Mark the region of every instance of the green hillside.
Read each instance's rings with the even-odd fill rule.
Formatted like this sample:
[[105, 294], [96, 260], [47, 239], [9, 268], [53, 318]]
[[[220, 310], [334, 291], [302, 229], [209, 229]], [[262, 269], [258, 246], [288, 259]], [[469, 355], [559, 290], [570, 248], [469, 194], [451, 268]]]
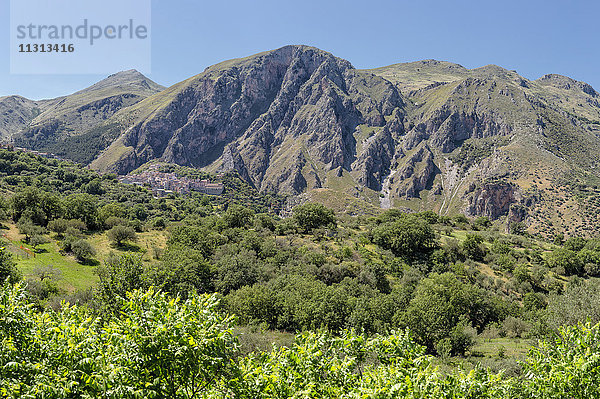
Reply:
[[[510, 235], [487, 217], [441, 216], [431, 211], [408, 213], [395, 209], [360, 216], [351, 203], [339, 204], [338, 214], [313, 201], [295, 205], [284, 219], [271, 212], [284, 199], [263, 195], [235, 175], [211, 176], [197, 170], [164, 163], [158, 169], [183, 176], [221, 179], [226, 188], [223, 196], [177, 195], [154, 199], [147, 188], [120, 184], [113, 175], [101, 175], [68, 162], [43, 158], [26, 152], [1, 149], [0, 154], [0, 216], [4, 225], [0, 253], [0, 319], [2, 376], [0, 391], [11, 396], [29, 395], [34, 390], [55, 394], [127, 396], [130, 389], [144, 395], [167, 392], [184, 397], [194, 389], [200, 397], [220, 397], [219, 392], [235, 397], [288, 397], [301, 391], [317, 397], [340, 397], [389, 391], [392, 396], [451, 393], [456, 397], [527, 397], [555, 392], [580, 392], [583, 377], [587, 391], [598, 390], [594, 372], [579, 362], [590, 362], [590, 349], [598, 345], [598, 327], [576, 323], [600, 321], [596, 307], [600, 299], [600, 239], [556, 235], [551, 242], [527, 232], [524, 225], [513, 224]], [[105, 367], [121, 370], [108, 378]], [[576, 357], [577, 362], [564, 361], [564, 356]], [[551, 340], [559, 332], [563, 340]], [[149, 369], [156, 377], [145, 377]]]

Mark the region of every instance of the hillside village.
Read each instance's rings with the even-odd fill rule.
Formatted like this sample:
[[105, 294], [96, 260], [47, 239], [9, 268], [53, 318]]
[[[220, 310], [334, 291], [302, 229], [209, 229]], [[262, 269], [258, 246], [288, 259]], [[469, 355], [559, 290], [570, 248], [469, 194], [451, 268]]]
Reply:
[[141, 186], [145, 185], [149, 185], [155, 197], [164, 197], [171, 193], [187, 194], [191, 191], [197, 191], [205, 194], [214, 195], [218, 195], [222, 194], [224, 187], [222, 183], [213, 183], [208, 180], [192, 179], [184, 177], [180, 177], [173, 173], [160, 172], [155, 164], [148, 169], [138, 174], [130, 174], [119, 177], [120, 183], [137, 185]]

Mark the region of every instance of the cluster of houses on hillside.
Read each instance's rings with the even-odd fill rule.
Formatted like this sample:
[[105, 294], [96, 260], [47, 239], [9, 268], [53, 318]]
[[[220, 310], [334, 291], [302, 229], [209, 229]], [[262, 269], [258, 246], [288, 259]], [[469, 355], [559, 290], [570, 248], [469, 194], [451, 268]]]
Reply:
[[182, 194], [186, 194], [192, 191], [197, 191], [205, 194], [216, 195], [222, 194], [224, 187], [222, 183], [212, 183], [208, 180], [192, 179], [180, 177], [173, 173], [168, 173], [160, 172], [157, 167], [153, 166], [139, 174], [123, 176], [119, 177], [119, 181], [125, 184], [130, 184], [142, 186], [149, 185], [155, 197], [163, 197], [174, 192]]

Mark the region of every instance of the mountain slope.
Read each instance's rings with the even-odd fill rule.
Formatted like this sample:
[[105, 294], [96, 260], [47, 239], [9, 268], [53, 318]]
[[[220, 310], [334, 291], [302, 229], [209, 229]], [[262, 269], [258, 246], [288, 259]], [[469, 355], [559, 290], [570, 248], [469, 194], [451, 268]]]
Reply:
[[117, 111], [128, 107], [153, 94], [162, 90], [162, 87], [135, 70], [129, 70], [112, 75], [101, 81], [85, 89], [70, 95], [43, 102], [43, 109], [26, 123], [13, 129], [13, 140], [16, 144], [30, 148], [48, 151], [85, 163], [89, 162], [96, 156], [97, 152], [91, 157], [86, 153], [90, 148], [91, 141], [108, 134], [107, 142], [102, 147], [107, 145], [119, 134], [114, 124], [106, 123]]
[[19, 96], [6, 96], [4, 97], [0, 97], [0, 138], [4, 140], [10, 137], [15, 132], [25, 128], [40, 112], [39, 103]]
[[123, 173], [155, 158], [184, 165], [214, 169], [236, 169], [259, 189], [295, 193], [324, 186], [327, 180], [347, 176], [350, 181], [357, 180], [351, 188], [356, 191], [356, 185], [377, 188], [393, 153], [391, 141], [403, 128], [403, 100], [397, 89], [387, 81], [372, 74], [355, 70], [350, 63], [323, 51], [305, 46], [288, 46], [277, 50], [213, 66], [202, 73], [149, 98], [118, 114], [116, 118], [135, 120], [125, 134], [91, 165]]
[[306, 46], [287, 46], [279, 49], [220, 63], [189, 79], [164, 89], [131, 71], [116, 75], [73, 95], [44, 105], [38, 116], [29, 116], [36, 105], [25, 102], [17, 106], [19, 118], [11, 119], [10, 126], [31, 125], [14, 139], [34, 148], [74, 149], [81, 162], [101, 171], [126, 173], [154, 159], [214, 171], [235, 170], [257, 189], [295, 195], [305, 193], [324, 200], [335, 197], [343, 200], [333, 202], [379, 207], [401, 207], [416, 210], [432, 209], [445, 215], [461, 212], [503, 220], [508, 228], [521, 229], [520, 222], [545, 235], [562, 228], [569, 234], [590, 234], [597, 231], [596, 221], [600, 206], [600, 99], [593, 87], [560, 75], [546, 75], [534, 82], [493, 64], [472, 70], [444, 61], [428, 60], [358, 71], [350, 63], [324, 51]]
[[[412, 198], [420, 198], [421, 202], [412, 205], [423, 207], [423, 202], [443, 213], [463, 209], [472, 214], [492, 217], [507, 216], [511, 221], [525, 221], [540, 231], [550, 231], [554, 225], [570, 226], [572, 233], [586, 234], [596, 230], [595, 221], [587, 210], [598, 208], [594, 201], [588, 202], [598, 181], [600, 161], [600, 110], [597, 93], [587, 84], [556, 75], [547, 75], [533, 83], [515, 73], [493, 65], [469, 70], [445, 63], [428, 61], [389, 67], [372, 71], [388, 77], [407, 97], [411, 108], [407, 110], [409, 129], [401, 145], [407, 151], [426, 145], [434, 155], [429, 168], [407, 180], [412, 184], [417, 183], [417, 190], [406, 190], [407, 175], [388, 185], [396, 205], [409, 205]], [[421, 183], [428, 174], [434, 180], [429, 191]], [[574, 186], [582, 187], [585, 195], [580, 192]]]

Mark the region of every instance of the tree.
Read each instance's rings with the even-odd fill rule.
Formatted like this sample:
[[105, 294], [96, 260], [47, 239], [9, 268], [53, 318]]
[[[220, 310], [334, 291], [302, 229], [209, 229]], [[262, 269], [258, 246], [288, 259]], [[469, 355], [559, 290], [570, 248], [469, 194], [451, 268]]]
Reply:
[[574, 275], [582, 275], [584, 270], [584, 266], [581, 261], [581, 259], [577, 256], [577, 252], [563, 248], [557, 248], [550, 253], [546, 258], [547, 267], [554, 268], [559, 274]]
[[151, 226], [155, 229], [159, 230], [163, 230], [166, 226], [166, 223], [164, 218], [162, 217], [158, 217], [151, 220]]
[[39, 281], [42, 282], [46, 280], [50, 280], [55, 281], [62, 279], [62, 273], [60, 269], [58, 269], [51, 265], [46, 266], [39, 266], [34, 269], [33, 272], [34, 275], [39, 278]]
[[72, 220], [68, 220], [68, 225], [67, 234], [69, 229], [73, 229], [78, 231], [80, 233], [87, 228], [86, 223], [79, 219], [70, 219]]
[[372, 232], [373, 242], [385, 249], [391, 250], [395, 255], [409, 258], [413, 258], [421, 254], [427, 253], [434, 249], [436, 244], [434, 231], [426, 221], [414, 215], [405, 215], [393, 222], [384, 223], [374, 228]]
[[564, 248], [575, 252], [579, 251], [585, 247], [587, 242], [585, 238], [579, 237], [570, 237], [564, 242], [563, 246]]
[[251, 209], [238, 205], [230, 205], [223, 215], [223, 219], [227, 226], [227, 227], [234, 228], [236, 227], [241, 228], [246, 227], [252, 225], [254, 213]]
[[36, 188], [28, 188], [28, 189], [18, 192], [11, 198], [12, 218], [16, 221], [24, 217], [32, 221], [32, 223], [43, 226], [46, 226], [49, 220], [59, 217], [63, 211], [60, 198], [56, 195], [43, 192]]
[[92, 229], [98, 226], [98, 222], [97, 199], [91, 195], [86, 193], [70, 194], [64, 201], [65, 211], [69, 219], [79, 219], [85, 222], [87, 228]]
[[119, 217], [114, 216], [110, 216], [104, 220], [104, 226], [109, 229], [110, 229], [118, 225], [127, 225], [127, 220]]
[[328, 227], [335, 228], [336, 224], [336, 218], [334, 212], [321, 204], [315, 203], [309, 203], [297, 206], [292, 210], [293, 214], [293, 218], [299, 227], [306, 232], [309, 232], [320, 227]]
[[117, 225], [110, 229], [107, 233], [108, 239], [118, 246], [122, 246], [124, 241], [136, 241], [137, 237], [135, 231], [132, 227], [120, 225]]
[[35, 251], [39, 245], [42, 245], [47, 243], [50, 241], [44, 236], [39, 234], [35, 234], [30, 237], [29, 242], [32, 247], [33, 247]]
[[48, 223], [48, 229], [56, 233], [57, 233], [57, 235], [61, 236], [66, 232], [69, 225], [68, 221], [62, 218], [58, 218], [58, 219], [53, 220]]
[[25, 242], [30, 243], [31, 237], [36, 236], [45, 235], [46, 231], [43, 227], [33, 224], [30, 219], [23, 217], [18, 221], [17, 226], [20, 232], [25, 235]]
[[4, 197], [0, 197], [0, 220], [4, 221], [8, 219], [10, 214], [10, 205], [9, 201], [5, 198]]
[[509, 226], [509, 230], [511, 234], [518, 235], [525, 235], [526, 231], [526, 225], [522, 222], [511, 222]]
[[148, 217], [148, 213], [147, 208], [140, 204], [136, 204], [136, 205], [129, 209], [129, 217], [133, 219], [138, 219], [136, 220], [144, 221]]
[[564, 241], [564, 234], [562, 233], [555, 233], [553, 241], [553, 244], [558, 246], [563, 245]]
[[144, 266], [140, 255], [126, 254], [121, 256], [113, 256], [106, 260], [103, 266], [98, 268], [99, 283], [98, 284], [98, 294], [104, 305], [110, 308], [117, 305], [119, 298], [126, 297], [127, 292], [137, 289], [148, 287], [146, 268]]
[[0, 247], [0, 285], [2, 285], [7, 278], [10, 283], [15, 283], [21, 279], [21, 275], [19, 271], [16, 266], [16, 262], [14, 260], [13, 255], [9, 252], [3, 247]]
[[103, 205], [98, 211], [98, 218], [100, 222], [105, 225], [107, 220], [112, 217], [123, 219], [126, 217], [126, 211], [121, 204], [113, 202]]
[[222, 235], [203, 227], [183, 225], [178, 225], [172, 229], [170, 237], [167, 243], [168, 248], [179, 248], [182, 250], [195, 249], [201, 252], [205, 258], [209, 258], [213, 255], [216, 248], [226, 243], [228, 239]]
[[172, 295], [187, 298], [190, 293], [194, 291], [200, 293], [213, 292], [214, 288], [211, 280], [212, 276], [210, 263], [206, 260], [201, 252], [192, 248], [174, 248], [170, 247], [161, 258], [161, 262], [152, 265], [147, 274], [151, 284]]
[[486, 249], [483, 245], [483, 239], [480, 235], [467, 233], [466, 237], [462, 244], [462, 249], [466, 256], [474, 260], [478, 261], [482, 261], [486, 253]]
[[105, 191], [102, 186], [101, 180], [99, 178], [95, 178], [85, 185], [83, 187], [84, 191], [90, 194], [92, 194], [99, 195], [104, 193]]
[[234, 247], [236, 250], [232, 253], [218, 253], [215, 257], [214, 265], [216, 270], [216, 277], [214, 284], [217, 291], [226, 294], [233, 290], [240, 288], [246, 285], [251, 285], [258, 281], [259, 275], [259, 263], [254, 252]]
[[591, 249], [586, 247], [578, 252], [578, 256], [579, 260], [584, 266], [585, 271], [587, 275], [593, 277], [597, 277], [600, 273], [600, 251], [597, 249]]
[[97, 253], [89, 241], [83, 239], [79, 239], [71, 244], [71, 250], [75, 256], [79, 261], [84, 261], [94, 256]]
[[435, 350], [437, 343], [443, 339], [450, 339], [452, 355], [461, 354], [468, 348], [469, 337], [465, 337], [465, 327], [471, 325], [480, 330], [490, 321], [495, 318], [493, 310], [480, 290], [468, 284], [461, 282], [451, 272], [442, 274], [434, 274], [420, 281], [406, 311], [401, 315], [400, 323], [413, 331], [418, 342], [424, 345], [431, 351]]
[[275, 223], [274, 219], [270, 215], [262, 213], [262, 214], [257, 215], [255, 219], [255, 226], [258, 228], [266, 229], [271, 231], [275, 231]]
[[545, 296], [541, 293], [529, 292], [524, 296], [523, 301], [523, 308], [527, 311], [535, 311], [543, 309], [547, 306], [547, 301]]
[[479, 230], [484, 230], [491, 226], [492, 224], [491, 220], [486, 216], [478, 216], [472, 223], [474, 229]]
[[593, 323], [600, 322], [600, 279], [589, 279], [588, 281], [584, 281], [580, 284], [569, 284], [563, 295], [558, 295], [554, 294], [549, 297], [547, 308], [547, 317], [550, 327], [556, 331], [560, 326], [571, 325], [575, 325], [589, 320]]

